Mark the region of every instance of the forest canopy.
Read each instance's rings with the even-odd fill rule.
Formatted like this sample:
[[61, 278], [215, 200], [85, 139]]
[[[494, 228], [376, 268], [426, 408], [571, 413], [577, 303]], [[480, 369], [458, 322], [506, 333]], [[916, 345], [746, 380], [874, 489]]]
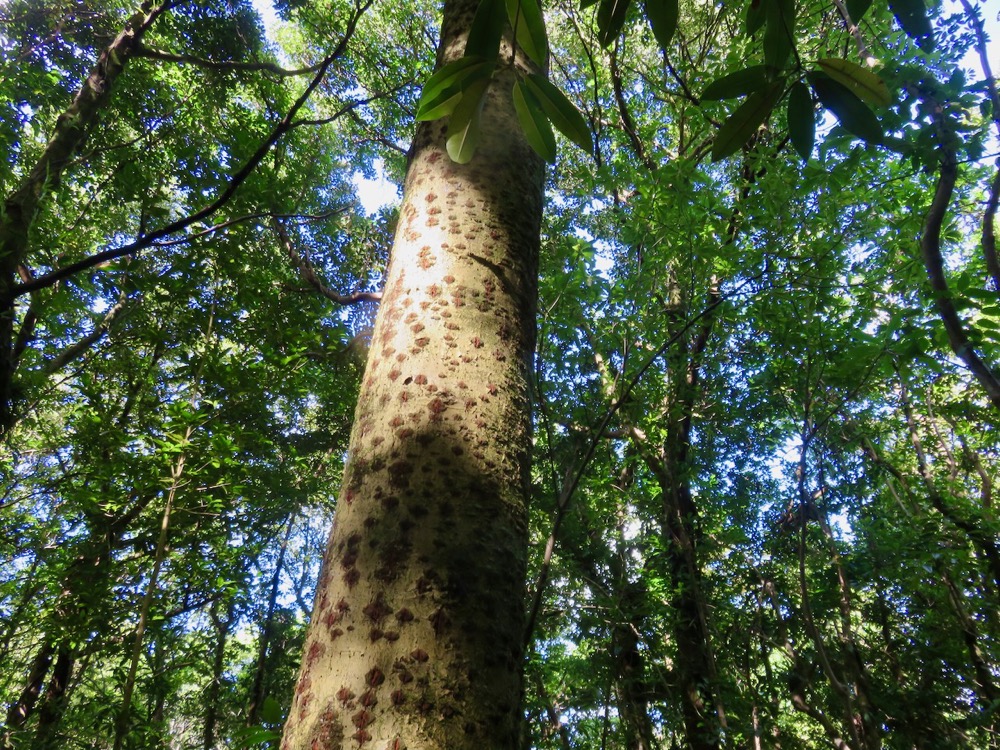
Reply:
[[[361, 535], [339, 549], [327, 541], [335, 511], [362, 507], [360, 467], [382, 466], [363, 450], [367, 415], [425, 386], [431, 426], [469, 413], [481, 453], [450, 445], [449, 460], [507, 470], [523, 481], [525, 550], [502, 587], [455, 570], [502, 544], [485, 535], [421, 559], [415, 590], [435, 598], [432, 616], [370, 598], [366, 639], [389, 650], [414, 617], [436, 635], [462, 628], [463, 607], [509, 593], [520, 601], [505, 624], [515, 640], [511, 705], [479, 707], [514, 719], [515, 738], [469, 746], [547, 750], [993, 748], [1000, 746], [1000, 521], [993, 491], [1000, 467], [1000, 269], [995, 238], [1000, 182], [997, 8], [989, 2], [901, 0], [644, 0], [483, 0], [459, 29], [446, 6], [419, 0], [283, 0], [271, 8], [241, 0], [8, 0], [0, 15], [0, 748], [278, 748], [286, 720], [307, 714], [309, 666], [332, 649], [306, 638], [311, 617], [332, 631], [349, 610], [321, 596], [336, 572], [354, 590]], [[506, 132], [518, 158], [506, 166], [538, 189], [537, 258], [514, 271], [468, 252], [489, 279], [463, 296], [452, 276], [425, 285], [431, 298], [450, 296], [452, 313], [435, 318], [456, 396], [437, 386], [438, 373], [390, 370], [388, 339], [372, 332], [381, 299], [413, 357], [425, 356], [432, 323], [398, 312], [386, 274], [413, 221], [399, 199], [417, 189], [420, 152], [439, 130], [447, 174], [477, 175]], [[324, 729], [322, 747], [383, 749], [381, 712], [406, 711], [409, 724], [486, 731], [454, 687], [420, 677], [437, 653], [409, 647], [390, 675], [364, 667], [368, 690], [336, 692], [350, 736]], [[524, 423], [531, 459], [488, 416], [506, 392]], [[462, 305], [498, 319], [498, 329], [453, 344]], [[399, 459], [384, 468], [412, 496], [427, 469]], [[521, 392], [505, 380], [464, 374], [486, 359], [524, 377]], [[534, 313], [512, 325], [490, 306], [506, 294]], [[414, 554], [406, 548], [372, 575], [388, 587]], [[401, 390], [368, 399], [377, 366]], [[440, 222], [477, 203], [472, 193], [449, 197]], [[382, 515], [421, 520], [377, 491]], [[434, 274], [430, 246], [405, 270]], [[383, 181], [376, 209], [359, 186]], [[390, 422], [402, 442], [418, 427]], [[429, 517], [452, 523], [444, 504]], [[382, 526], [368, 516], [374, 547]]]

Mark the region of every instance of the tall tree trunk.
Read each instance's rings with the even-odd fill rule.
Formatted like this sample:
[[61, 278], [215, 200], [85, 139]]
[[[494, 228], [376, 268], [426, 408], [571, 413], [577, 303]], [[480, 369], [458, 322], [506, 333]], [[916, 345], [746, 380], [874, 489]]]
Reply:
[[56, 746], [56, 732], [66, 706], [66, 690], [77, 658], [69, 645], [64, 645], [59, 648], [44, 697], [38, 711], [38, 724], [33, 747], [39, 750], [47, 750]]
[[47, 637], [43, 642], [31, 665], [26, 683], [20, 694], [18, 700], [9, 706], [7, 711], [5, 729], [0, 748], [7, 750], [11, 747], [15, 733], [22, 728], [33, 711], [52, 661], [53, 653], [53, 647], [51, 642]]
[[[493, 83], [484, 108], [482, 141], [468, 165], [452, 164], [445, 151], [445, 121], [421, 124], [415, 136], [392, 257], [356, 413], [334, 527], [327, 547], [295, 697], [282, 741], [283, 750], [350, 748], [497, 749], [517, 747], [519, 732], [530, 437], [528, 375], [534, 344], [543, 165], [522, 137], [511, 100], [512, 72], [508, 67]], [[445, 0], [439, 65], [461, 55], [478, 0]]]

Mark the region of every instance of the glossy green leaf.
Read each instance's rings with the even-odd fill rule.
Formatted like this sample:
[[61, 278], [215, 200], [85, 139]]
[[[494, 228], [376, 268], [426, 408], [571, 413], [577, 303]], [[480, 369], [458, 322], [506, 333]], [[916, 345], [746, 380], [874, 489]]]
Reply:
[[793, 147], [803, 160], [808, 161], [812, 151], [815, 139], [815, 115], [813, 99], [807, 86], [800, 82], [795, 82], [789, 92], [787, 107], [787, 115], [789, 136]]
[[416, 120], [432, 120], [452, 113], [459, 99], [451, 100], [456, 96], [460, 98], [461, 91], [471, 82], [491, 75], [495, 63], [475, 56], [465, 56], [444, 66], [430, 77], [425, 85], [418, 106]]
[[505, 23], [505, 4], [503, 0], [481, 0], [471, 26], [465, 49], [465, 56], [476, 56], [486, 59], [496, 59]]
[[747, 98], [726, 121], [720, 129], [714, 141], [712, 153], [713, 161], [718, 161], [736, 152], [748, 141], [770, 114], [782, 94], [782, 84], [777, 82], [771, 84], [767, 89], [750, 94]]
[[851, 21], [857, 25], [867, 12], [872, 3], [872, 0], [847, 0], [846, 5]]
[[764, 65], [755, 65], [724, 76], [718, 79], [707, 86], [701, 96], [702, 100], [718, 100], [736, 98], [763, 89], [768, 85], [771, 69]]
[[537, 64], [543, 67], [547, 64], [548, 50], [546, 31], [540, 5], [537, 0], [506, 0], [507, 14], [512, 27], [515, 31], [515, 39], [519, 47]]
[[920, 47], [926, 51], [931, 51], [934, 46], [933, 32], [927, 15], [927, 11], [924, 0], [889, 0], [889, 6], [901, 27], [908, 36], [917, 40]]
[[849, 89], [824, 74], [814, 72], [807, 74], [809, 82], [823, 105], [835, 114], [843, 127], [858, 138], [870, 143], [878, 143], [882, 141], [883, 131], [880, 123], [868, 106]]
[[539, 74], [531, 74], [525, 80], [525, 84], [538, 102], [553, 126], [571, 141], [589, 154], [594, 150], [591, 131], [585, 118], [560, 89]]
[[481, 114], [489, 79], [473, 82], [463, 93], [451, 116], [446, 134], [446, 150], [453, 161], [460, 164], [468, 163], [472, 158], [479, 143], [481, 134]]
[[631, 0], [601, 0], [597, 13], [598, 33], [598, 39], [601, 45], [607, 47], [619, 36], [624, 26], [630, 6]]
[[763, 41], [765, 64], [775, 68], [782, 68], [787, 61], [794, 47], [794, 34], [796, 5], [794, 0], [763, 0], [765, 5], [766, 26]]
[[549, 163], [555, 162], [556, 146], [554, 135], [550, 124], [538, 101], [527, 87], [520, 80], [516, 80], [513, 89], [513, 102], [520, 124], [528, 142], [535, 151]]
[[662, 50], [668, 51], [672, 39], [677, 28], [679, 12], [678, 0], [645, 0], [646, 16], [654, 36]]
[[891, 103], [891, 94], [882, 79], [874, 73], [854, 63], [838, 58], [817, 59], [817, 63], [829, 77], [848, 88], [864, 101], [874, 106], [885, 107]]
[[747, 36], [753, 36], [763, 25], [765, 21], [765, 13], [763, 0], [753, 0], [747, 10], [745, 27]]

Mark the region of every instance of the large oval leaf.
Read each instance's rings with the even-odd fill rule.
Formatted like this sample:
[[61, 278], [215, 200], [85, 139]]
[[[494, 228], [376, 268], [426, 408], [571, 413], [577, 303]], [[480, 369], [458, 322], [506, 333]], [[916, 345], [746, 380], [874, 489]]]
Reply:
[[598, 33], [598, 39], [601, 45], [607, 47], [619, 36], [624, 25], [630, 5], [631, 0], [601, 0], [597, 13]]
[[931, 51], [934, 46], [933, 32], [927, 14], [927, 10], [923, 0], [889, 0], [889, 6], [901, 27], [908, 36], [917, 40], [920, 47], [926, 51]]
[[556, 145], [554, 135], [550, 124], [539, 103], [529, 89], [522, 84], [520, 80], [515, 80], [513, 91], [513, 99], [515, 110], [524, 133], [529, 144], [543, 159], [550, 163], [555, 162], [556, 152]]
[[505, 23], [505, 5], [504, 0], [481, 0], [471, 26], [465, 49], [465, 56], [477, 56], [487, 59], [496, 59]]
[[546, 31], [541, 9], [538, 0], [506, 0], [507, 14], [512, 27], [515, 31], [515, 40], [518, 45], [536, 64], [544, 68], [547, 64], [548, 52]]
[[[476, 56], [465, 56], [442, 67], [429, 78], [423, 89], [418, 106], [417, 120], [432, 120], [450, 113], [454, 108], [457, 101], [447, 108], [447, 102], [460, 93], [470, 80], [474, 81], [491, 75], [495, 63]], [[440, 111], [443, 106], [447, 111]]]
[[823, 105], [835, 114], [843, 127], [855, 136], [870, 143], [880, 143], [883, 138], [883, 131], [880, 123], [869, 107], [849, 89], [824, 74], [810, 71], [807, 75], [809, 82]]
[[872, 0], [847, 0], [846, 5], [851, 21], [855, 24], [859, 24], [861, 20], [872, 4]]
[[815, 139], [815, 115], [813, 99], [807, 86], [799, 81], [792, 85], [789, 93], [787, 107], [787, 114], [789, 137], [793, 147], [803, 160], [808, 161], [812, 151]]
[[467, 87], [451, 116], [446, 133], [446, 149], [451, 159], [460, 164], [468, 163], [472, 158], [479, 143], [481, 132], [481, 115], [486, 91], [490, 82], [489, 78], [474, 83]]
[[884, 107], [891, 103], [891, 94], [882, 79], [874, 73], [854, 63], [838, 58], [817, 59], [817, 63], [829, 77], [848, 88], [863, 100], [873, 106]]
[[646, 16], [650, 24], [651, 29], [661, 49], [666, 52], [669, 46], [677, 27], [679, 11], [678, 0], [645, 0]]
[[794, 35], [796, 4], [794, 0], [764, 0], [765, 5], [766, 25], [763, 41], [765, 64], [775, 68], [782, 68], [788, 59], [794, 47]]
[[570, 140], [589, 154], [594, 150], [591, 131], [584, 117], [557, 87], [539, 74], [530, 74], [525, 80], [526, 85], [539, 103], [552, 125]]
[[701, 96], [702, 100], [718, 100], [736, 98], [763, 89], [768, 85], [772, 69], [764, 65], [755, 65], [721, 77], [707, 86]]
[[764, 90], [752, 93], [747, 98], [727, 120], [720, 129], [714, 141], [712, 153], [713, 161], [718, 161], [736, 152], [748, 141], [770, 114], [782, 93], [782, 83], [776, 82], [771, 84]]

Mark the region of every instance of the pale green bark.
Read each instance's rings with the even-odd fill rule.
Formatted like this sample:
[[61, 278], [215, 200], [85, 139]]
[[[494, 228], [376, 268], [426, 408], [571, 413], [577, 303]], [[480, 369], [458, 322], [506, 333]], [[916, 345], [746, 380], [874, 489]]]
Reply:
[[[444, 150], [445, 121], [421, 124], [415, 137], [396, 239], [357, 409], [343, 487], [319, 585], [296, 694], [282, 742], [284, 750], [347, 748], [509, 749], [517, 746], [521, 684], [527, 493], [530, 440], [528, 378], [533, 345], [543, 165], [521, 136], [510, 97], [511, 78], [502, 76], [492, 87], [484, 112], [484, 138], [470, 165], [452, 164]], [[459, 57], [477, 0], [449, 0], [445, 5], [440, 62]]]

